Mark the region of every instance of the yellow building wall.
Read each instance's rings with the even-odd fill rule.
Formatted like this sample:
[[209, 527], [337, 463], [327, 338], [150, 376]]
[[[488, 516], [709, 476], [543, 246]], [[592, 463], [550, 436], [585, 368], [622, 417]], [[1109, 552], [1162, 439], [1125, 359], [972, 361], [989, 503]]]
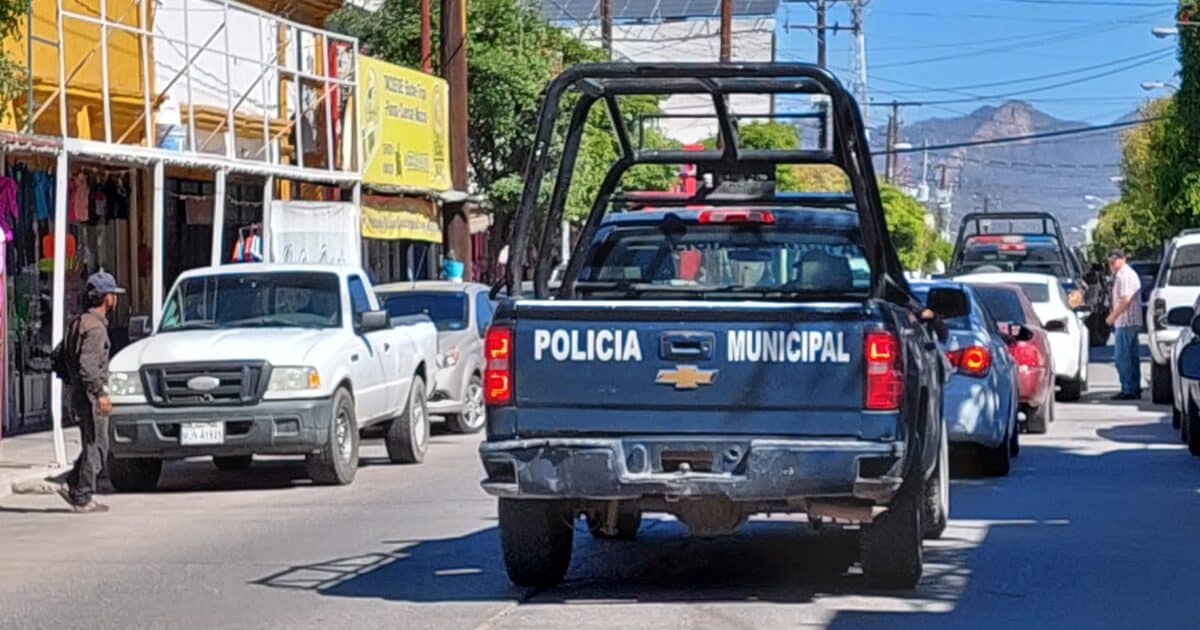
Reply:
[[[68, 136], [103, 140], [102, 56], [100, 48], [100, 26], [69, 18], [63, 21], [64, 68], [67, 79]], [[124, 135], [126, 144], [143, 142], [145, 124], [137, 119], [143, 114], [143, 77], [140, 39], [136, 34], [110, 28], [108, 42], [108, 68], [113, 140], [117, 141]], [[32, 80], [33, 96], [34, 132], [57, 136], [60, 132], [59, 103], [57, 99], [59, 69], [57, 48], [39, 41], [32, 41], [32, 60], [28, 59], [27, 20], [22, 20], [17, 35], [3, 41], [5, 52], [26, 68]], [[32, 31], [37, 38], [52, 42], [58, 39], [55, 0], [32, 0]], [[143, 27], [142, 3], [137, 0], [106, 0], [108, 20], [136, 28]], [[23, 92], [10, 106], [16, 116], [8, 116], [2, 125], [6, 128], [22, 130], [29, 115], [28, 94]], [[99, 0], [63, 0], [64, 10], [99, 19]], [[147, 30], [152, 30], [154, 1], [147, 0], [149, 15]], [[153, 73], [153, 45], [148, 52], [148, 72]], [[147, 83], [155, 85], [152, 73]]]

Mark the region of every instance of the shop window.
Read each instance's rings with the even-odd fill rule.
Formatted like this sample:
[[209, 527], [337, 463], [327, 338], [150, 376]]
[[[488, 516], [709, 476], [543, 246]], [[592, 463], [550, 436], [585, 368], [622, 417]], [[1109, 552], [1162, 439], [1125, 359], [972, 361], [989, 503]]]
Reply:
[[171, 287], [179, 275], [188, 270], [209, 265], [211, 260], [214, 182], [167, 178], [164, 206], [164, 287]]

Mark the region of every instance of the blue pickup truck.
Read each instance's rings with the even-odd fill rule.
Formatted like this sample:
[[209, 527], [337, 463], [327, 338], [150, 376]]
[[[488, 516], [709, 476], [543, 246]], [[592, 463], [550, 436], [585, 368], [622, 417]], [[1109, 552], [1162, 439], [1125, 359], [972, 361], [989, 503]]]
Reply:
[[[930, 295], [928, 311], [911, 294], [888, 236], [859, 114], [850, 96], [828, 72], [807, 64], [670, 65], [600, 64], [569, 68], [547, 88], [534, 155], [549, 156], [562, 95], [577, 90], [554, 189], [542, 225], [558, 225], [583, 122], [594, 103], [609, 108], [621, 154], [603, 183], [554, 295], [547, 282], [553, 261], [534, 262], [534, 295], [522, 294], [522, 271], [547, 173], [544, 160], [533, 159], [514, 226], [507, 293], [485, 338], [487, 438], [480, 448], [487, 492], [498, 497], [502, 553], [510, 579], [519, 585], [550, 586], [562, 580], [569, 566], [575, 522], [582, 517], [596, 537], [634, 538], [644, 512], [673, 513], [696, 535], [730, 534], [755, 513], [806, 513], [813, 524], [836, 520], [860, 531], [862, 570], [870, 586], [911, 589], [922, 575], [922, 539], [939, 536], [946, 525], [949, 497], [946, 433], [939, 413], [947, 369], [938, 342], [942, 319], [966, 312], [958, 292]], [[662, 195], [632, 212], [608, 212], [622, 173], [639, 163], [698, 163], [711, 170], [744, 176], [747, 166], [805, 163], [835, 164], [847, 172], [852, 194], [774, 195]], [[720, 105], [739, 92], [824, 94], [830, 98], [835, 147], [804, 151], [753, 151], [739, 146], [734, 118]], [[722, 136], [719, 150], [686, 153], [633, 148], [618, 104], [627, 94], [712, 93]], [[543, 229], [538, 251], [555, 251], [554, 230]]]

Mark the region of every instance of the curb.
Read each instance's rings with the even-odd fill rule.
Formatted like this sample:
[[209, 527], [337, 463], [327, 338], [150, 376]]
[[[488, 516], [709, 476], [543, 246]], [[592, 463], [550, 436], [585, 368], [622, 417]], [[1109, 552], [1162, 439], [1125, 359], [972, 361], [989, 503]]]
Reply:
[[0, 479], [0, 499], [15, 494], [23, 495], [38, 494], [53, 494], [53, 490], [48, 487], [37, 487], [22, 488], [18, 486], [31, 485], [42, 480], [47, 477], [60, 475], [68, 471], [71, 467], [57, 467], [47, 466], [1, 476]]

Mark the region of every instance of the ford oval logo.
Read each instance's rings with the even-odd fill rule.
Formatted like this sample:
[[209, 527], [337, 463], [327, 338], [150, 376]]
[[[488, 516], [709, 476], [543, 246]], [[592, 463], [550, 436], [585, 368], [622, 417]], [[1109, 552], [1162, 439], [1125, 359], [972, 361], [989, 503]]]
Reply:
[[197, 376], [187, 380], [187, 386], [190, 390], [200, 392], [209, 392], [220, 386], [220, 379], [212, 376]]

